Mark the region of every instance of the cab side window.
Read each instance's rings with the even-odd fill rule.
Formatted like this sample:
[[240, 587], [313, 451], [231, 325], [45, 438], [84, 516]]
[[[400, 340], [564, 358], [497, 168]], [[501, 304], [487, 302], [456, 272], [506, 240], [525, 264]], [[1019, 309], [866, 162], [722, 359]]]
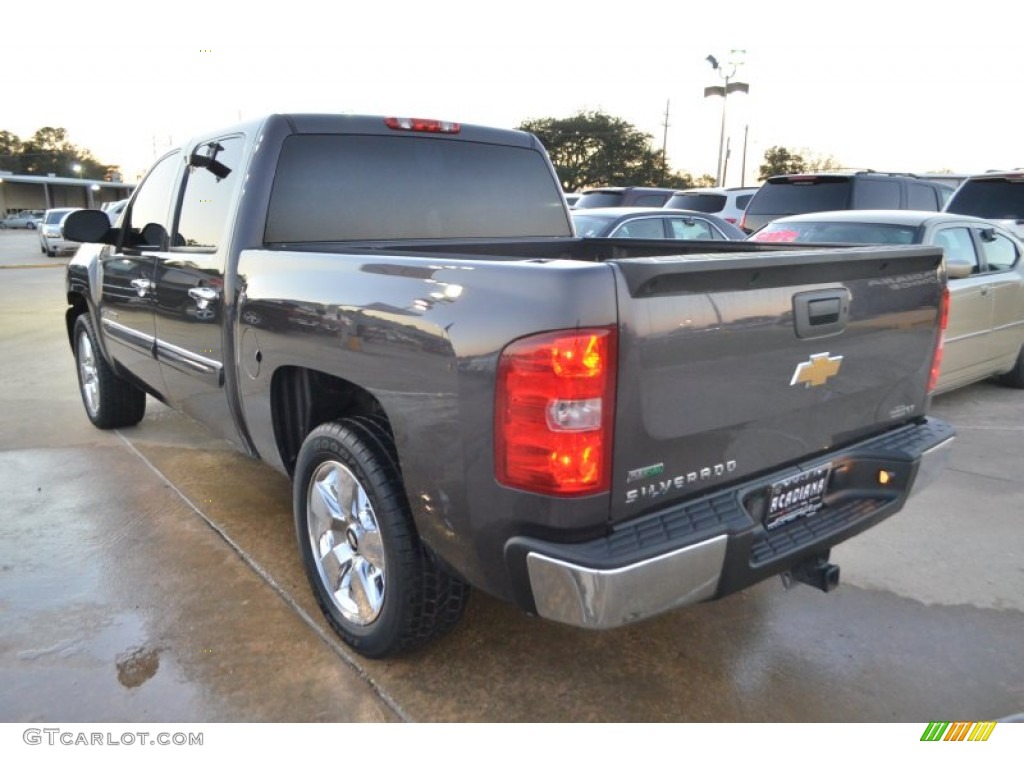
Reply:
[[241, 136], [232, 136], [211, 141], [197, 148], [189, 162], [184, 191], [173, 244], [175, 250], [180, 248], [213, 251], [219, 247], [223, 239], [234, 191], [241, 175], [239, 166], [242, 161], [243, 140]]
[[144, 250], [165, 250], [167, 246], [167, 227], [170, 215], [172, 194], [182, 169], [181, 155], [178, 150], [160, 159], [141, 184], [130, 207], [123, 216], [122, 225], [123, 247]]

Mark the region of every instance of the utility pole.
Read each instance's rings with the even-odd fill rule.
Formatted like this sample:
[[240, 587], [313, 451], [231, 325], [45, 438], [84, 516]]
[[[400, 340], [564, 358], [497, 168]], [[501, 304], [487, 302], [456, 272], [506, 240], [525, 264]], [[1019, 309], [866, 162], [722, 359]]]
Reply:
[[664, 186], [667, 176], [668, 169], [667, 164], [667, 133], [669, 126], [669, 114], [670, 100], [667, 100], [663, 126], [664, 130], [663, 137], [663, 146], [662, 150], [663, 154], [663, 170], [661, 182]]

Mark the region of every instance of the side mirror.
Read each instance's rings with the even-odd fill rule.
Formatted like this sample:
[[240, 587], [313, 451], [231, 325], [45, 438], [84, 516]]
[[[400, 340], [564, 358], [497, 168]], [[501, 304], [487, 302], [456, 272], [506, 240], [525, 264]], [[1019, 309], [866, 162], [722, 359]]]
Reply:
[[77, 242], [94, 243], [109, 243], [107, 239], [112, 230], [108, 216], [104, 211], [86, 209], [72, 212], [65, 217], [61, 226], [62, 234], [65, 239]]
[[946, 261], [946, 268], [948, 279], [960, 279], [968, 277], [973, 273], [974, 265], [969, 262], [963, 261]]

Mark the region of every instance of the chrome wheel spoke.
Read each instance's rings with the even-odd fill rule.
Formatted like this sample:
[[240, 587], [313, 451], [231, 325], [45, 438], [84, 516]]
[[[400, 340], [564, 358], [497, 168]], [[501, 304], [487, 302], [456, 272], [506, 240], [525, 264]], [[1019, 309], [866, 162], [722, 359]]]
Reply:
[[307, 516], [308, 534], [321, 581], [332, 602], [346, 620], [360, 626], [366, 626], [377, 619], [384, 605], [386, 590], [385, 570], [386, 562], [384, 545], [370, 499], [363, 486], [349, 469], [339, 462], [326, 461], [314, 471], [307, 493]]
[[361, 612], [376, 616], [380, 611], [383, 605], [385, 584], [384, 579], [384, 574], [365, 559], [360, 557], [355, 564], [355, 576], [353, 588], [354, 599], [361, 608]]
[[96, 362], [92, 345], [88, 336], [84, 333], [79, 336], [78, 349], [80, 383], [83, 396], [90, 413], [95, 414], [97, 410], [99, 399], [99, 386]]

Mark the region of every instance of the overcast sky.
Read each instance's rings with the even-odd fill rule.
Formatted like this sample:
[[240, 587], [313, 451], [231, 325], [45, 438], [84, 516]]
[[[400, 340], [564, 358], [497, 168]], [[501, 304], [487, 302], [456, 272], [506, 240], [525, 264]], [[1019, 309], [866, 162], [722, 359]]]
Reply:
[[949, 15], [935, 3], [877, 2], [730, 1], [718, 3], [655, 0], [622, 2], [520, 0], [514, 3], [394, 0], [355, 10], [347, 3], [298, 0], [266, 6], [214, 4], [183, 0], [147, 16], [151, 4], [118, 0], [96, 4], [56, 0], [27, 27], [7, 27], [0, 51], [4, 85], [0, 105], [0, 127], [26, 139], [43, 126], [67, 128], [70, 140], [104, 162], [119, 164], [130, 181], [164, 148], [193, 134], [272, 112], [336, 112], [422, 116], [511, 128], [531, 118], [567, 117], [581, 110], [603, 110], [652, 135], [656, 148], [666, 144], [671, 167], [694, 174], [715, 173], [723, 100], [703, 97], [703, 87], [722, 83], [705, 56], [741, 62], [734, 78], [749, 83], [750, 93], [728, 97], [729, 183], [738, 184], [747, 134], [747, 183], [754, 180], [765, 149], [777, 145], [833, 157], [844, 165], [894, 171], [969, 171], [1024, 166], [1021, 128], [1024, 82], [1019, 33], [1024, 26], [1024, 5], [977, 0]]

